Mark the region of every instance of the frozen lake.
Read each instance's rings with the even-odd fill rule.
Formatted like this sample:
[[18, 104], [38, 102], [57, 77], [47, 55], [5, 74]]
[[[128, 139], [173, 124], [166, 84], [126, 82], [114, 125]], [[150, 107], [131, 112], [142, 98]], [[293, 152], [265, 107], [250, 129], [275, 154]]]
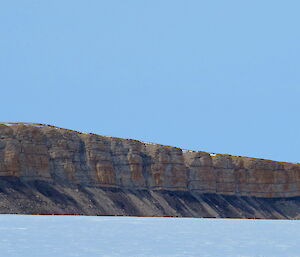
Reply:
[[60, 216], [0, 215], [0, 244], [1, 256], [10, 257], [57, 257], [64, 256], [68, 257], [121, 256], [155, 256], [186, 257], [190, 256], [215, 257], [300, 257], [300, 221], [291, 221], [214, 219], [170, 218], [113, 217]]

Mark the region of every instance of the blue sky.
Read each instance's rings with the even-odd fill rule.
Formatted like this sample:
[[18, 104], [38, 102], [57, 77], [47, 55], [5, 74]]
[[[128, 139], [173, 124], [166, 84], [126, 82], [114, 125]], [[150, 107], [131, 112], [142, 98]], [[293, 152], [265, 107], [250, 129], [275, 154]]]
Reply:
[[100, 1], [96, 0], [84, 1], [43, 1], [2, 1], [0, 5], [0, 57], [1, 121], [14, 121], [39, 122], [82, 131], [154, 142], [190, 149], [295, 162], [300, 162], [299, 150], [300, 146], [299, 131], [300, 62], [299, 1], [192, 1], [154, 1]]

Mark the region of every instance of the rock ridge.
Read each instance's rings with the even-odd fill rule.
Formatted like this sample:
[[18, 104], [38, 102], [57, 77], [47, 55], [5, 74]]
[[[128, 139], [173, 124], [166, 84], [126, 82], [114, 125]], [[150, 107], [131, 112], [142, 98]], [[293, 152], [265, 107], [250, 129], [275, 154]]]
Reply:
[[273, 161], [269, 160], [223, 154], [214, 154], [201, 151], [193, 151], [135, 140], [110, 137], [64, 129], [49, 125], [33, 123], [0, 123], [0, 178], [15, 178], [21, 181], [28, 182], [37, 180], [71, 186], [81, 186], [105, 188], [117, 188], [125, 190], [175, 191], [190, 192], [197, 194], [214, 194], [243, 197], [284, 198], [300, 196], [300, 164]]

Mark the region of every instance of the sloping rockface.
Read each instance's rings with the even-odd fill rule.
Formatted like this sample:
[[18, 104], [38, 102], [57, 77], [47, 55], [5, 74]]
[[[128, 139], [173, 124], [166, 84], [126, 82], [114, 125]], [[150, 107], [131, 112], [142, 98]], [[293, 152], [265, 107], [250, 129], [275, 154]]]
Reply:
[[276, 218], [300, 218], [300, 165], [253, 158], [184, 150], [174, 147], [142, 142], [136, 140], [115, 138], [83, 133], [41, 124], [15, 123], [1, 123], [0, 128], [0, 213], [64, 214], [115, 215], [160, 216]]

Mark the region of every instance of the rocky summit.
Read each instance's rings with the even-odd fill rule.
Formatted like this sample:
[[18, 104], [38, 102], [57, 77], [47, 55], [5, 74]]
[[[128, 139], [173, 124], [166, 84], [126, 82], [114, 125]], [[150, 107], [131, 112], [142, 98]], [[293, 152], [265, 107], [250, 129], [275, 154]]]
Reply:
[[283, 219], [300, 219], [300, 164], [281, 162], [245, 157], [186, 150], [175, 147], [143, 142], [136, 140], [102, 136], [89, 133], [84, 133], [43, 124], [25, 123], [0, 123], [0, 213], [35, 214], [62, 214], [107, 215], [162, 216], [195, 217], [258, 218]]

